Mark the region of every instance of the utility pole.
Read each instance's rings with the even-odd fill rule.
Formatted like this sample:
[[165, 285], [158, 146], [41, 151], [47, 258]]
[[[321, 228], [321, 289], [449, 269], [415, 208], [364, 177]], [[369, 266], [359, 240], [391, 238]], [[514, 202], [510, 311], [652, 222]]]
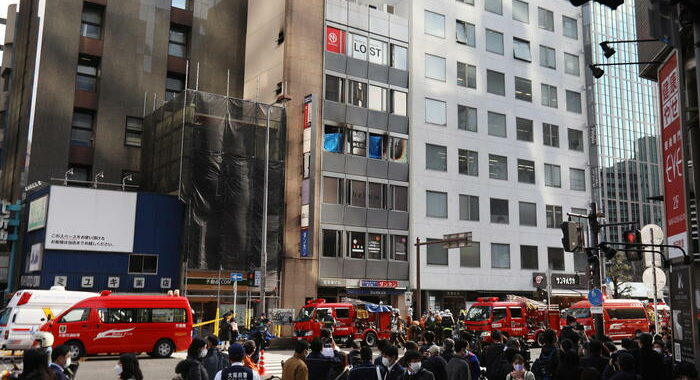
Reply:
[[[591, 209], [588, 217], [588, 221], [590, 232], [590, 245], [593, 249], [589, 250], [589, 254], [595, 255], [597, 261], [593, 267], [593, 271], [589, 274], [593, 277], [589, 280], [589, 291], [595, 288], [602, 289], [601, 270], [601, 265], [604, 265], [604, 261], [601, 259], [600, 250], [598, 249], [599, 239], [599, 235], [601, 228], [598, 218], [597, 206], [595, 202], [591, 202]], [[604, 335], [604, 326], [602, 314], [597, 313], [593, 314], [595, 331], [596, 331], [596, 339], [602, 342]]]

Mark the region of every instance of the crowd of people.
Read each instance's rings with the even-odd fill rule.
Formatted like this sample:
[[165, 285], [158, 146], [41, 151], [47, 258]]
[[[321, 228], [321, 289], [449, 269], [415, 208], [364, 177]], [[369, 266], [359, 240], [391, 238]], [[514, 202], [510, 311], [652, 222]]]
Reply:
[[[50, 350], [43, 348], [25, 350], [22, 359], [22, 371], [16, 376], [11, 377], [21, 380], [73, 380], [77, 371], [78, 363], [72, 363], [72, 354], [68, 346], [60, 345]], [[114, 368], [114, 376], [119, 380], [144, 380], [136, 355], [131, 353], [126, 353], [119, 356], [118, 361]]]

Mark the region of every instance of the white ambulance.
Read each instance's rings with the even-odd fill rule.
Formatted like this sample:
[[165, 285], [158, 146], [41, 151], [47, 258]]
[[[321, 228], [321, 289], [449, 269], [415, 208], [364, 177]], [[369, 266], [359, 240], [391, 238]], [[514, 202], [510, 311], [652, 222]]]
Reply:
[[67, 291], [61, 286], [54, 286], [47, 290], [21, 290], [17, 291], [4, 309], [0, 313], [0, 348], [7, 350], [22, 350], [31, 348], [34, 340], [34, 334], [42, 324], [58, 315], [76, 303], [86, 298], [98, 296], [99, 294], [91, 292]]

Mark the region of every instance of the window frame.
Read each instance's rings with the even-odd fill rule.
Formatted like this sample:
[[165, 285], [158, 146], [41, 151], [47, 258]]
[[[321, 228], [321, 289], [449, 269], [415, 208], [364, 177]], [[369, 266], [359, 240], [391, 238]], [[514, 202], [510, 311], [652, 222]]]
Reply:
[[[446, 58], [436, 55], [428, 53], [425, 53], [425, 78], [445, 82], [447, 77], [446, 70]], [[433, 65], [430, 63], [439, 64], [439, 68], [437, 72], [432, 71]], [[431, 68], [429, 71], [429, 67]]]
[[[508, 225], [510, 220], [509, 215], [510, 212], [509, 207], [509, 199], [493, 198], [489, 198], [489, 202], [490, 222], [492, 224], [504, 224]], [[504, 221], [497, 221], [498, 217], [502, 217], [504, 215], [494, 214], [494, 206], [502, 206], [505, 205], [507, 213], [505, 217]]]
[[560, 147], [560, 141], [559, 126], [554, 124], [544, 122], [542, 123], [543, 131], [543, 145], [558, 148]]
[[[489, 179], [508, 181], [508, 157], [494, 154], [489, 154]], [[498, 177], [496, 171], [492, 171], [492, 168], [497, 168], [496, 163], [506, 168], [504, 172], [505, 176], [502, 178]]]
[[[480, 221], [480, 200], [479, 196], [475, 195], [465, 194], [459, 194], [459, 220], [464, 221], [472, 221], [476, 222]], [[474, 207], [474, 201], [476, 207]]]
[[[479, 173], [479, 167], [478, 152], [466, 149], [461, 149], [461, 147], [458, 151], [458, 173], [464, 175], [478, 177]], [[466, 158], [466, 164], [462, 165], [462, 157]], [[470, 165], [470, 160], [473, 159], [473, 165]], [[462, 170], [464, 167], [466, 170]], [[476, 170], [469, 170], [474, 169]]]
[[[564, 72], [567, 74], [576, 76], [580, 76], [580, 60], [579, 55], [564, 52]], [[569, 70], [569, 64], [567, 63], [573, 62], [573, 59], [575, 59], [576, 65], [576, 71], [574, 74], [573, 70]]]
[[[583, 98], [582, 93], [566, 89], [565, 90], [566, 110], [573, 113], [582, 114], [582, 104]], [[570, 99], [570, 94], [571, 96], [574, 99]]]
[[563, 210], [562, 206], [556, 205], [545, 205], [546, 213], [545, 212], [546, 220], [546, 227], [554, 229], [560, 228], [561, 224], [563, 221]]
[[[585, 192], [587, 187], [586, 182], [586, 173], [585, 169], [575, 168], [569, 168], [570, 190], [575, 191], [580, 191]], [[580, 180], [574, 176], [574, 173], [577, 173], [576, 176], [580, 175]]]
[[[521, 267], [522, 270], [539, 270], [539, 259], [538, 246], [534, 245], [530, 245], [524, 244], [526, 245], [520, 245], [520, 249]], [[530, 265], [526, 266], [525, 263], [530, 260], [525, 260], [525, 255], [532, 255], [532, 253], [535, 260], [534, 265]], [[524, 248], [528, 250], [534, 247], [534, 252], [530, 251], [525, 251]]]
[[[574, 18], [569, 17], [565, 15], [562, 15], [562, 32], [564, 36], [575, 40], [578, 40], [578, 20]], [[573, 21], [574, 28], [573, 31], [575, 32], [573, 36], [568, 34], [567, 35], [567, 30], [571, 30], [572, 29], [567, 29], [566, 24], [567, 26], [567, 20]]]
[[[563, 248], [551, 247], [547, 247], [547, 258], [548, 268], [553, 271], [565, 271], [566, 266], [565, 261], [565, 253]], [[561, 266], [557, 265], [555, 268], [553, 264], [558, 264], [560, 262]], [[553, 257], [553, 253], [554, 254], [561, 257]]]
[[[550, 85], [545, 83], [541, 83], [541, 101], [542, 99], [541, 105], [552, 108], [558, 108], [558, 90], [557, 86]], [[552, 98], [552, 93], [554, 95]]]
[[[542, 7], [538, 7], [538, 27], [551, 32], [555, 32], [554, 23], [554, 16], [552, 11]], [[545, 15], [544, 24], [543, 23], [543, 15]], [[547, 24], [552, 24], [550, 25]]]
[[[484, 10], [487, 12], [499, 15], [503, 15], [503, 4], [502, 0], [484, 0]], [[496, 6], [489, 6], [489, 4], [499, 4]]]
[[[485, 50], [488, 52], [500, 55], [504, 55], [505, 48], [504, 41], [504, 33], [491, 29], [487, 28], [485, 30], [485, 37], [484, 42]], [[493, 50], [490, 48], [489, 39], [489, 35], [494, 36], [500, 36], [500, 49]], [[494, 47], [499, 48], [499, 45]]]
[[[94, 39], [101, 40], [103, 36], [104, 12], [104, 8], [105, 7], [85, 2], [81, 14], [81, 19], [80, 36], [82, 37]], [[99, 22], [92, 21], [85, 19], [86, 11], [94, 11], [99, 17]], [[96, 37], [88, 34], [88, 27], [92, 27], [97, 28], [98, 34]]]
[[[583, 131], [571, 128], [568, 128], [567, 131], [568, 149], [573, 151], [582, 152], [585, 150], [584, 135]], [[576, 140], [580, 141], [576, 146], [571, 143]], [[578, 145], [581, 149], [576, 149]], [[576, 138], [571, 138], [576, 135]]]
[[[487, 74], [486, 78], [487, 84], [487, 93], [500, 96], [505, 96], [506, 92], [505, 77], [505, 73], [493, 70], [487, 69]], [[501, 80], [498, 81], [502, 84], [502, 90], [496, 92], [491, 90], [497, 90], [493, 86], [497, 85], [495, 84], [492, 85], [492, 81], [488, 79], [491, 78], [495, 79], [497, 74]]]
[[[521, 61], [530, 63], [532, 60], [531, 48], [530, 41], [517, 37], [513, 37], [513, 58]], [[517, 46], [527, 46], [527, 57], [521, 56], [518, 52]]]
[[[125, 146], [136, 147], [140, 148], [142, 146], [143, 128], [143, 118], [136, 117], [130, 116], [126, 116], [125, 123], [125, 133], [124, 144]], [[130, 125], [129, 120], [136, 120], [140, 121], [140, 127], [136, 128]], [[138, 143], [134, 143], [129, 141], [130, 137], [134, 139], [137, 134], [138, 139]]]
[[[158, 254], [150, 254], [130, 253], [128, 260], [128, 274], [149, 275], [158, 275], [158, 271], [160, 262], [159, 258], [160, 258]], [[132, 271], [132, 258], [139, 256], [143, 258], [148, 257], [155, 257], [156, 263], [155, 270], [152, 272], [145, 272], [145, 261], [142, 261], [141, 272], [136, 271]]]
[[[457, 112], [457, 129], [472, 132], [478, 132], [478, 112], [477, 108], [464, 105], [458, 103]], [[473, 110], [473, 118], [474, 124], [472, 128], [470, 121]], [[464, 118], [460, 117], [464, 115]], [[461, 127], [464, 126], [464, 128]]]
[[[470, 246], [462, 247], [460, 249], [460, 268], [480, 268], [481, 266], [480, 246], [480, 242], [472, 241]], [[471, 252], [467, 252], [470, 250], [476, 250], [476, 260], [472, 260], [471, 265], [464, 265], [469, 262], [464, 258]]]
[[[532, 81], [526, 78], [514, 76], [514, 95], [516, 99], [532, 103], [533, 94], [532, 85]], [[519, 81], [521, 85], [526, 84], [529, 88], [529, 92], [518, 91], [519, 89]], [[519, 93], [524, 94], [519, 96]], [[520, 89], [523, 90], [522, 85]]]
[[[447, 122], [447, 116], [446, 118], [447, 108], [447, 102], [433, 98], [425, 97], [425, 122], [428, 124], [443, 126], [446, 126]], [[441, 117], [441, 120], [434, 119], [428, 120], [428, 103], [431, 103], [435, 105], [440, 105], [443, 110]]]
[[[529, 15], [529, 3], [521, 0], [512, 0], [511, 11], [512, 9], [512, 19], [516, 21], [522, 22], [526, 24], [530, 24]], [[516, 12], [514, 11], [516, 8], [515, 4], [524, 4], [526, 12], [526, 19], [524, 20], [521, 19], [516, 17]]]
[[[425, 9], [424, 10], [424, 34], [440, 38], [445, 38], [445, 22], [446, 18], [445, 15], [432, 11]], [[442, 19], [441, 33], [440, 34], [436, 34], [431, 31], [428, 30], [428, 17], [426, 17], [429, 13]]]
[[[505, 138], [507, 138], [508, 134], [507, 132], [508, 126], [507, 119], [507, 115], [497, 112], [491, 111], [487, 111], [487, 134], [490, 136]], [[501, 127], [500, 123], [502, 120], [502, 134], [501, 131]]]
[[[426, 217], [438, 218], [442, 219], [446, 219], [449, 217], [448, 196], [448, 192], [443, 192], [430, 190], [426, 190]], [[428, 207], [429, 203], [428, 199], [430, 195], [444, 197], [444, 215], [431, 212], [430, 208]]]
[[[100, 74], [101, 58], [81, 54], [79, 57], [76, 72], [76, 76], [75, 89], [77, 90], [89, 92], [98, 92]], [[86, 83], [79, 80], [81, 78], [87, 79], [89, 88], [80, 88], [78, 83]], [[90, 73], [91, 70], [94, 70], [94, 73]], [[80, 67], [88, 69], [81, 69]]]
[[[546, 163], [544, 164], [545, 182], [545, 187], [549, 187], [560, 188], [562, 187], [561, 180], [561, 166], [553, 164]], [[558, 172], [558, 178], [554, 175]]]
[[[330, 101], [341, 103], [345, 103], [345, 78], [344, 78], [329, 74], [325, 74], [325, 80], [324, 99]], [[330, 86], [331, 83], [337, 83], [337, 86]], [[329, 91], [333, 89], [336, 91]]]
[[558, 69], [557, 68], [556, 61], [556, 49], [545, 45], [540, 44], [539, 47], [540, 66], [554, 70]]
[[[321, 257], [336, 257], [344, 258], [343, 246], [344, 248], [343, 239], [343, 230], [328, 229], [324, 228], [325, 229], [321, 229]], [[335, 255], [327, 255], [326, 252], [327, 244], [326, 237], [326, 233], [335, 235]]]
[[[94, 143], [95, 113], [91, 111], [79, 109], [74, 109], [71, 121], [71, 135], [70, 146], [81, 146], [92, 147]], [[73, 131], [80, 131], [84, 132], [89, 131], [90, 133], [90, 138], [87, 144], [79, 143], [83, 140], [74, 139]], [[90, 127], [88, 128], [80, 124], [76, 124], [76, 114], [86, 115], [90, 117]]]
[[[519, 226], [532, 227], [537, 227], [537, 204], [534, 202], [518, 201], [519, 211]], [[533, 218], [534, 216], [534, 222], [523, 218], [524, 213], [523, 212], [523, 206], [531, 207], [531, 210], [525, 210], [528, 211], [534, 211]]]
[[[518, 117], [516, 117], [516, 140], [519, 141], [530, 142], [534, 142], [534, 120]], [[520, 120], [529, 122], [528, 127], [529, 125], [529, 139], [520, 138], [523, 136], [520, 132], [524, 126], [522, 123], [519, 123]]]
[[[532, 184], [536, 184], [536, 169], [534, 160], [518, 159], [517, 158], [518, 176], [518, 183]], [[532, 168], [532, 181], [522, 180], [526, 178], [521, 171], [521, 167], [523, 168], [528, 167]]]
[[[426, 162], [425, 169], [428, 170], [443, 172], [447, 172], [448, 165], [447, 164], [447, 148], [446, 146], [428, 143], [425, 143], [425, 152]], [[430, 164], [430, 162], [437, 163], [433, 160], [439, 160], [440, 165], [436, 165]]]
[[[491, 243], [491, 268], [494, 269], [510, 269], [512, 265], [511, 260], [510, 248], [510, 244], [498, 243]], [[496, 246], [503, 247], [507, 248], [508, 265], [506, 266], [496, 266], [495, 256], [495, 249], [494, 249]]]
[[[186, 28], [175, 25], [171, 25], [169, 30], [168, 51], [168, 56], [176, 57], [184, 59], [187, 59], [188, 55], [188, 46], [189, 32]], [[184, 41], [180, 41], [173, 38], [173, 34], [177, 34], [179, 33], [184, 36]], [[183, 54], [184, 55], [172, 54], [174, 52], [178, 53], [178, 49], [182, 50]]]

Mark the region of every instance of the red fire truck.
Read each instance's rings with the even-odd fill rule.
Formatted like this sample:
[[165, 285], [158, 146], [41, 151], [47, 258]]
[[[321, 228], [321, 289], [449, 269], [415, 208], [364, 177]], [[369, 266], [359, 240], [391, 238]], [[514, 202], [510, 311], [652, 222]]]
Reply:
[[[649, 332], [650, 323], [644, 305], [639, 300], [623, 299], [607, 299], [603, 301], [603, 318], [605, 334], [615, 340], [619, 340], [623, 338], [633, 338], [638, 332]], [[573, 315], [584, 328], [587, 335], [592, 336], [595, 334], [595, 327], [591, 311], [591, 304], [586, 300], [582, 300], [572, 305], [568, 310], [568, 314]]]
[[331, 315], [335, 321], [333, 328], [333, 336], [336, 341], [350, 344], [351, 340], [361, 339], [371, 346], [375, 345], [378, 339], [389, 339], [391, 335], [391, 317], [392, 309], [387, 306], [361, 302], [327, 303], [325, 299], [320, 298], [307, 301], [306, 305], [300, 309], [294, 322], [295, 337], [309, 341], [320, 337], [320, 332], [324, 327], [324, 319], [327, 315]]
[[464, 322], [464, 328], [480, 335], [483, 341], [487, 343], [491, 343], [491, 333], [495, 330], [499, 330], [505, 335], [511, 337], [520, 337], [525, 340], [539, 343], [539, 334], [547, 328], [558, 330], [560, 316], [558, 305], [548, 305], [522, 297], [511, 297], [506, 301], [500, 301], [498, 297], [481, 297], [470, 307]]

